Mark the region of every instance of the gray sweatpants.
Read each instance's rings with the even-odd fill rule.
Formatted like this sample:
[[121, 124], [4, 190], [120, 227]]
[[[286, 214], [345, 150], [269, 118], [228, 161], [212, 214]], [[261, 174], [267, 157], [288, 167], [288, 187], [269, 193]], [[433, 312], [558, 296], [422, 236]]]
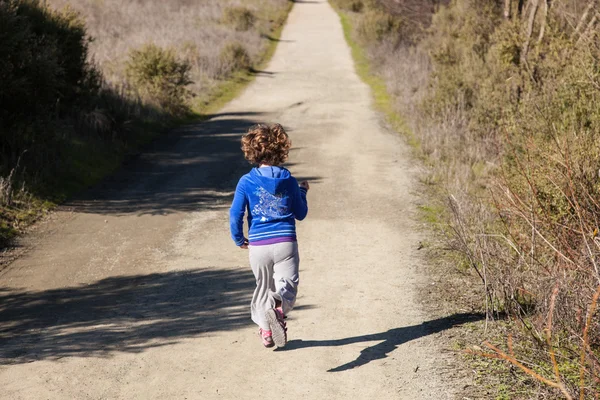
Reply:
[[299, 258], [297, 242], [286, 242], [269, 245], [259, 246], [249, 246], [249, 254], [250, 264], [256, 280], [256, 285], [251, 304], [251, 318], [261, 328], [268, 330], [269, 326], [265, 315], [267, 310], [275, 307], [276, 300], [281, 301], [284, 314], [287, 315], [292, 309], [295, 303], [299, 281]]

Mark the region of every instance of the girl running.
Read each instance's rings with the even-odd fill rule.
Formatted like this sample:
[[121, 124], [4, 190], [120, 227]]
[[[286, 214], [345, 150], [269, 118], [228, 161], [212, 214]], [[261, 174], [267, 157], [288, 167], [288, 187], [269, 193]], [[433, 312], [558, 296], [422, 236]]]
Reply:
[[[287, 169], [281, 166], [286, 160], [292, 143], [280, 124], [268, 125], [259, 124], [250, 128], [241, 140], [244, 156], [250, 163], [257, 166], [239, 179], [230, 211], [230, 226], [232, 239], [241, 249], [249, 249], [250, 264], [256, 280], [256, 285], [251, 304], [251, 318], [259, 326], [259, 334], [265, 347], [284, 347], [287, 341], [287, 328], [284, 319], [294, 306], [299, 282], [299, 259], [295, 225], [295, 220], [304, 220], [308, 211], [306, 195], [309, 188], [308, 182], [304, 181], [300, 185]], [[246, 211], [249, 228], [248, 239], [243, 235], [243, 218]]]

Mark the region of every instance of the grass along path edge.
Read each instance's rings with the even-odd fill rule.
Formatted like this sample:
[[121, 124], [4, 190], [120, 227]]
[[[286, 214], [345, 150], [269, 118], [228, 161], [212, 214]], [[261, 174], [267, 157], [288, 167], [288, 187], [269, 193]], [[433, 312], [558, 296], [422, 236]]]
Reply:
[[267, 66], [271, 60], [277, 48], [281, 34], [286, 24], [289, 14], [294, 6], [294, 2], [290, 1], [281, 17], [275, 22], [273, 31], [269, 34], [270, 39], [268, 45], [259, 58], [259, 62], [248, 70], [240, 71], [236, 73], [229, 79], [216, 86], [213, 92], [209, 93], [207, 101], [193, 105], [194, 117], [190, 122], [201, 120], [205, 120], [222, 108], [229, 102], [239, 96], [256, 78], [256, 74], [251, 71], [261, 70]]
[[375, 108], [384, 114], [387, 121], [394, 130], [404, 135], [411, 146], [418, 148], [419, 143], [401, 115], [396, 112], [393, 107], [393, 99], [388, 91], [387, 86], [384, 80], [373, 72], [368, 58], [365, 51], [352, 37], [352, 26], [349, 15], [332, 4], [334, 8], [339, 15], [346, 41], [350, 48], [356, 71], [360, 78], [364, 82], [370, 87]]

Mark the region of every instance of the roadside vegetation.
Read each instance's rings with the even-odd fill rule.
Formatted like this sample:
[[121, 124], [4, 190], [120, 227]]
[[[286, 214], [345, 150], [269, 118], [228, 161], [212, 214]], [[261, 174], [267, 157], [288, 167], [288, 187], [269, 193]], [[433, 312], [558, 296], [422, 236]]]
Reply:
[[288, 0], [211, 1], [157, 0], [136, 1], [98, 0], [0, 0], [0, 248], [44, 212], [74, 193], [93, 184], [116, 169], [125, 156], [175, 124], [201, 117], [234, 96], [253, 77], [252, 68], [263, 64], [273, 52], [277, 37], [292, 5]]
[[481, 373], [480, 383], [492, 386], [479, 392], [482, 398], [556, 398], [591, 399], [600, 397], [600, 313], [597, 305], [600, 294], [600, 53], [600, 4], [593, 0], [505, 0], [487, 1], [465, 0], [331, 0], [339, 10], [364, 77], [374, 88], [375, 101], [388, 116], [395, 128], [405, 133], [430, 172], [423, 179], [433, 200], [422, 208], [427, 221], [434, 223], [443, 241], [431, 250], [444, 258], [441, 268], [457, 270], [472, 287], [488, 317], [485, 326], [485, 342], [477, 334], [463, 343], [476, 370]]

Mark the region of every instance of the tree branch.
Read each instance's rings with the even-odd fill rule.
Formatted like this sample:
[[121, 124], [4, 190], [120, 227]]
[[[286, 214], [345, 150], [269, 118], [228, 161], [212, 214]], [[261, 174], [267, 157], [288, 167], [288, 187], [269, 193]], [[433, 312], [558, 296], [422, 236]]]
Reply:
[[596, 1], [597, 0], [590, 0], [575, 29], [571, 37], [574, 38], [579, 32], [585, 23], [586, 20], [590, 11], [594, 5]]
[[526, 33], [521, 54], [521, 63], [525, 62], [529, 48], [531, 37], [533, 30], [534, 23], [539, 4], [539, 0], [532, 0], [531, 2], [532, 6], [530, 11], [528, 20], [527, 25]]
[[506, 19], [510, 19], [511, 15], [511, 5], [512, 1], [510, 0], [504, 0], [504, 18]]
[[543, 7], [542, 9], [543, 13], [543, 17], [541, 22], [541, 26], [538, 38], [538, 44], [539, 42], [540, 44], [543, 39], [545, 32], [546, 23], [547, 19], [549, 5], [548, 4], [549, 0], [543, 0]]

